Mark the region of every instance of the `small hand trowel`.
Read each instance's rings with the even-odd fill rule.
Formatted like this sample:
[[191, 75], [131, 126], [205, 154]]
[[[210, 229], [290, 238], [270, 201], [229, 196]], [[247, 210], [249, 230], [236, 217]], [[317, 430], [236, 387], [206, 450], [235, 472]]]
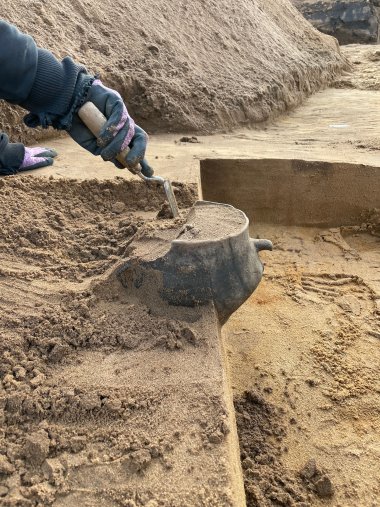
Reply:
[[[97, 138], [102, 128], [107, 121], [105, 117], [91, 101], [87, 102], [79, 109], [78, 114], [80, 118], [83, 122]], [[153, 182], [163, 186], [173, 217], [174, 218], [178, 217], [179, 213], [177, 204], [173, 189], [170, 181], [159, 176], [154, 176], [148, 177], [142, 174], [141, 169], [137, 166], [132, 172], [148, 183]], [[125, 148], [116, 158], [124, 167], [128, 168], [125, 159], [129, 151], [129, 148]]]

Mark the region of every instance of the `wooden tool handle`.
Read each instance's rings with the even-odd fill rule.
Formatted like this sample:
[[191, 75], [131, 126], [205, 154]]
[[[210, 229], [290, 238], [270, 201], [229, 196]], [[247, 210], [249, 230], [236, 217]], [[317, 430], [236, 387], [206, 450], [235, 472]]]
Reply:
[[[144, 176], [139, 168], [140, 164], [134, 169], [129, 168], [126, 163], [125, 160], [130, 149], [127, 148], [117, 155], [117, 160], [125, 167], [145, 181], [154, 181], [163, 186], [174, 218], [178, 217], [179, 213], [177, 204], [173, 189], [169, 180], [165, 180], [158, 176], [152, 176], [150, 177]], [[78, 114], [83, 123], [87, 126], [92, 133], [98, 138], [101, 130], [106, 122], [107, 121], [105, 117], [92, 102], [87, 102], [79, 109]]]
[[[97, 139], [104, 125], [107, 121], [106, 117], [100, 111], [93, 103], [89, 101], [84, 104], [78, 111], [78, 115], [82, 121], [94, 135]], [[124, 167], [128, 168], [125, 160], [129, 150], [127, 147], [126, 149], [119, 153], [116, 158]]]

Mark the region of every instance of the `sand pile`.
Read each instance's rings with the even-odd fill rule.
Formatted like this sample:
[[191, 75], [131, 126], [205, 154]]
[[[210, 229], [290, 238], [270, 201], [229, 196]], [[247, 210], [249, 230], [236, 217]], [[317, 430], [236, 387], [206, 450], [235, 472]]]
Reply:
[[[119, 90], [125, 98], [131, 113], [141, 125], [150, 131], [176, 131], [209, 132], [217, 130], [228, 130], [237, 125], [261, 122], [299, 103], [303, 97], [325, 85], [338, 73], [343, 61], [334, 40], [319, 33], [308, 24], [289, 0], [254, 0], [250, 2], [239, 1], [232, 6], [227, 0], [206, 2], [201, 1], [169, 3], [161, 0], [149, 4], [141, 0], [134, 0], [126, 5], [120, 1], [88, 2], [77, 0], [67, 3], [57, 0], [49, 2], [5, 0], [2, 7], [2, 17], [34, 36], [40, 46], [48, 47], [59, 57], [70, 55], [93, 71], [100, 73], [105, 82]], [[20, 113], [2, 105], [0, 124], [15, 139], [35, 139], [35, 133], [26, 134], [25, 128], [20, 128]]]

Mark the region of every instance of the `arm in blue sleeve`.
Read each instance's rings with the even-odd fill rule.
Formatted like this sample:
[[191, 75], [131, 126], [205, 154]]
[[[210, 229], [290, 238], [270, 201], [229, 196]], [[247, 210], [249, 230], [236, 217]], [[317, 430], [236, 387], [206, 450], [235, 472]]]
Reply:
[[14, 26], [5, 21], [0, 21], [0, 98], [19, 105], [32, 113], [26, 119], [26, 124], [33, 127], [39, 125], [47, 128], [50, 124], [56, 128], [66, 129], [70, 127], [74, 108], [89, 87], [93, 80], [92, 76], [88, 76], [86, 69], [67, 57], [60, 61], [56, 59], [52, 53], [47, 50], [38, 48], [32, 37], [22, 33]]
[[36, 76], [38, 60], [38, 51], [36, 45], [31, 37], [20, 32], [13, 26], [4, 21], [0, 21], [0, 98], [13, 103], [20, 103], [27, 99], [32, 89]]
[[25, 148], [23, 144], [19, 143], [9, 143], [9, 139], [6, 134], [0, 132], [0, 176], [15, 174], [17, 173], [23, 161], [25, 152]]

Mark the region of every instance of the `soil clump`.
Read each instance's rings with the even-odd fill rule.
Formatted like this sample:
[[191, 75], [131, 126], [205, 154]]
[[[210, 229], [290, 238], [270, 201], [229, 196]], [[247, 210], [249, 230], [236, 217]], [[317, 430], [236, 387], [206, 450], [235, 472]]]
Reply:
[[[240, 443], [242, 465], [244, 474], [248, 507], [258, 507], [272, 505], [305, 507], [312, 506], [315, 495], [321, 498], [328, 498], [333, 496], [334, 490], [330, 479], [326, 473], [318, 468], [315, 460], [309, 460], [299, 472], [289, 472], [282, 462], [282, 455], [289, 451], [284, 444], [288, 423], [284, 409], [276, 406], [265, 400], [260, 390], [254, 391], [247, 391], [243, 394], [236, 396], [234, 400]], [[293, 418], [289, 424], [296, 425], [297, 421]]]

